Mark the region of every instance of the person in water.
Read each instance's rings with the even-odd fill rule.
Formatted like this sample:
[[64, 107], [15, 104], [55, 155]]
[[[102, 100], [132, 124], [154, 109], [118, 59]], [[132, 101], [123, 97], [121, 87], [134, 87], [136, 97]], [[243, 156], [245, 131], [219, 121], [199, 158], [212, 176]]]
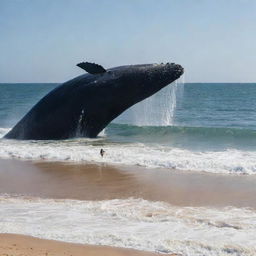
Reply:
[[103, 157], [105, 153], [105, 152], [102, 148], [100, 151], [100, 155]]

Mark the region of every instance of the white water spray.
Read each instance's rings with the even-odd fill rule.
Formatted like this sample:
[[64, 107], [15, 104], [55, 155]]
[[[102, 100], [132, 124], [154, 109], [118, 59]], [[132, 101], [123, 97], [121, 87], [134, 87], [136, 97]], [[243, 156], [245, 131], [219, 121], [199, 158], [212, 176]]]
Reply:
[[82, 124], [84, 117], [85, 119], [85, 113], [83, 108], [79, 116], [78, 120], [76, 133], [76, 137], [80, 137], [82, 134]]
[[184, 83], [182, 78], [170, 85], [164, 88], [157, 93], [150, 97], [135, 105], [126, 111], [117, 122], [121, 120], [122, 123], [124, 119], [132, 120], [132, 125], [145, 126], [170, 126], [174, 124], [177, 99], [178, 94], [180, 99], [182, 98]]

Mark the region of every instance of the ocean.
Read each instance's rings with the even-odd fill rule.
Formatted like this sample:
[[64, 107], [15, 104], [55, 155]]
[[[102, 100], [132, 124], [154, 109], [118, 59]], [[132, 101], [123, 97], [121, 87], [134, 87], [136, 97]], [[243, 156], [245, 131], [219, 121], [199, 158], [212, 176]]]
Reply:
[[[148, 167], [228, 174], [256, 174], [256, 168], [256, 84], [230, 83], [183, 83], [181, 80], [163, 89], [153, 96], [137, 104], [125, 112], [105, 128], [96, 139], [78, 138], [60, 141], [32, 141], [0, 140], [0, 157], [5, 158], [32, 159], [38, 160], [42, 159], [52, 161], [99, 162], [103, 161], [110, 164], [116, 164], [135, 165]], [[59, 84], [0, 84], [0, 136], [6, 134], [16, 123], [43, 96]], [[98, 153], [102, 147], [107, 153], [103, 160]]]
[[[159, 182], [161, 174], [175, 172], [217, 176], [220, 183], [223, 175], [231, 181], [234, 176], [238, 179], [243, 179], [244, 185], [249, 184], [245, 177], [254, 182], [256, 171], [256, 84], [242, 83], [185, 83], [179, 80], [151, 97], [129, 109], [111, 123], [95, 139], [77, 138], [57, 141], [24, 141], [0, 139], [0, 158], [5, 159], [34, 160], [38, 162], [60, 162], [76, 164], [97, 163], [99, 176], [95, 177], [89, 173], [86, 181], [79, 168], [70, 174], [75, 184], [91, 183], [103, 191], [101, 180], [110, 179], [101, 170], [105, 166], [126, 166], [135, 172], [142, 167], [148, 172], [153, 168], [159, 175]], [[172, 204], [163, 200], [151, 200], [138, 196], [129, 198], [116, 196], [112, 199], [90, 201], [70, 198], [42, 198], [31, 195], [2, 193], [0, 197], [0, 232], [30, 235], [43, 238], [79, 243], [116, 246], [163, 253], [180, 253], [185, 256], [248, 256], [256, 255], [256, 208], [227, 206], [215, 207], [210, 204], [182, 206]], [[38, 100], [59, 84], [0, 84], [0, 136], [3, 137], [30, 109]], [[42, 169], [38, 171], [40, 175], [34, 176], [33, 181], [40, 181], [39, 177], [45, 177], [46, 183], [56, 179], [58, 188], [62, 186], [61, 172], [47, 171]], [[113, 188], [107, 183], [108, 189], [112, 192], [119, 187], [123, 177], [129, 177], [128, 173], [116, 169], [109, 177], [116, 177]], [[140, 181], [138, 174], [129, 181], [140, 189], [152, 186], [150, 179]], [[103, 158], [99, 154], [101, 147], [107, 152]], [[234, 196], [243, 195], [242, 185]], [[194, 193], [208, 193], [207, 189], [198, 192], [195, 188]], [[180, 197], [190, 196], [184, 192]], [[0, 177], [4, 178], [4, 172], [0, 172]], [[33, 184], [35, 188], [40, 185], [42, 190], [41, 184]], [[25, 176], [25, 181], [29, 182], [29, 177]], [[188, 184], [183, 184], [185, 192]], [[230, 193], [228, 189], [222, 193]]]

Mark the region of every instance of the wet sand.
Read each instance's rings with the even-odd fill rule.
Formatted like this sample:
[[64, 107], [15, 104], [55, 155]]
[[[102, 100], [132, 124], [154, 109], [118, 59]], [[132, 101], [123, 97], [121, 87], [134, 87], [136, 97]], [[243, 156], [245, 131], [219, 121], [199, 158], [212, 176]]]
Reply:
[[[132, 197], [155, 201], [162, 201], [181, 206], [223, 206], [250, 207], [256, 208], [256, 202], [255, 198], [256, 190], [256, 176], [215, 175], [214, 174], [185, 172], [172, 170], [158, 169], [149, 169], [140, 167], [118, 166], [113, 166], [102, 164], [90, 164], [86, 163], [80, 164], [52, 162], [38, 162], [11, 160], [0, 160], [0, 194], [22, 195], [46, 198], [90, 200], [121, 199]], [[0, 234], [0, 256], [38, 256], [43, 255], [50, 256], [80, 256], [84, 255], [91, 256], [101, 255], [110, 256], [146, 255], [151, 256], [159, 254], [127, 249], [102, 246], [82, 245], [35, 238], [26, 236], [11, 234]]]
[[[105, 246], [100, 246], [84, 245], [68, 243], [50, 240], [40, 239], [27, 236], [10, 234], [0, 234], [0, 256], [86, 256], [94, 256], [98, 255], [105, 256], [156, 256], [161, 254], [140, 251], [128, 249], [121, 248], [117, 248]], [[171, 255], [170, 253], [166, 255]], [[174, 256], [176, 254], [171, 254]]]
[[230, 175], [219, 175], [203, 173], [184, 172], [180, 171], [160, 169], [149, 169], [140, 167], [118, 166], [111, 166], [103, 164], [83, 164], [48, 162], [34, 162], [11, 160], [0, 160], [0, 193], [17, 194], [47, 198], [64, 198], [84, 200], [100, 200], [120, 198], [142, 198], [147, 200], [162, 201], [181, 206], [225, 206], [248, 207], [256, 208], [256, 177], [243, 175], [236, 176]]

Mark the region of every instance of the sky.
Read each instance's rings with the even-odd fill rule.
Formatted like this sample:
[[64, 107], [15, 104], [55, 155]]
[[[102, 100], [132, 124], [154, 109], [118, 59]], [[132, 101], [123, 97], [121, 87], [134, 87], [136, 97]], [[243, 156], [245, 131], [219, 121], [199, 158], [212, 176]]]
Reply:
[[181, 64], [185, 68], [184, 82], [256, 82], [256, 0], [0, 0], [0, 83], [17, 82], [63, 82], [84, 72], [75, 65], [82, 61], [96, 62], [107, 68], [129, 64], [136, 64], [170, 62]]

